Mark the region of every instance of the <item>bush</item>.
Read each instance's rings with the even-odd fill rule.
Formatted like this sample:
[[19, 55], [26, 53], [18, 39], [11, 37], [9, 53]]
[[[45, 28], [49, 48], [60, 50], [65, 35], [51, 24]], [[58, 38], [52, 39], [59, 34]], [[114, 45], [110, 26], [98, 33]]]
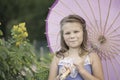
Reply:
[[[0, 80], [47, 80], [49, 72], [49, 65], [48, 65], [50, 62], [51, 57], [49, 56], [46, 58], [44, 58], [40, 61], [38, 61], [34, 48], [29, 42], [29, 40], [27, 40], [28, 35], [27, 31], [25, 27], [25, 23], [21, 23], [18, 25], [14, 25], [12, 29], [11, 30], [11, 35], [12, 37], [7, 41], [2, 40], [4, 39], [0, 39]], [[1, 36], [2, 34], [2, 32], [0, 32]], [[46, 65], [46, 61], [48, 62]], [[48, 58], [50, 59], [47, 59]]]

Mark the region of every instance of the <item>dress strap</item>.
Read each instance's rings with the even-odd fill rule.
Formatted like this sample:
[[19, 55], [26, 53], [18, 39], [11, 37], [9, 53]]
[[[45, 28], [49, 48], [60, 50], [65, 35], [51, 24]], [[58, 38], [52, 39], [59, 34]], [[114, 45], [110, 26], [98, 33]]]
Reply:
[[87, 54], [84, 65], [91, 64], [90, 60], [90, 56], [88, 55]]

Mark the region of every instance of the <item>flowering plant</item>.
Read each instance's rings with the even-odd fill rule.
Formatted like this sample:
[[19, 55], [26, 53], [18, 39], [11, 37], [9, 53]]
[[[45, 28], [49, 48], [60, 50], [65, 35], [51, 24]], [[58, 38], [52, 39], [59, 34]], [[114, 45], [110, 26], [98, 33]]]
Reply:
[[[43, 63], [37, 60], [37, 57], [33, 46], [30, 44], [28, 38], [27, 40], [28, 35], [25, 25], [25, 23], [21, 23], [17, 25], [16, 26], [15, 24], [11, 30], [11, 35], [12, 37], [6, 41], [2, 39], [0, 39], [0, 79], [3, 80], [47, 80], [49, 69], [49, 67], [44, 64], [43, 66]], [[2, 31], [0, 31], [0, 35], [3, 35]]]
[[16, 46], [20, 46], [18, 45], [26, 43], [26, 39], [28, 36], [27, 29], [26, 31], [25, 23], [21, 23], [18, 25], [14, 25], [11, 31], [12, 33], [11, 32], [12, 37], [15, 41], [16, 42]]

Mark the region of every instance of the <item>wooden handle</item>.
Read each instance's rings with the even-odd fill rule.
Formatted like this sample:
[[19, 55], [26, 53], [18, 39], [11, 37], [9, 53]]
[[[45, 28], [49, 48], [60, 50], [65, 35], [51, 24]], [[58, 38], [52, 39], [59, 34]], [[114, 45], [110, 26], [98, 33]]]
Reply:
[[68, 75], [70, 73], [70, 69], [67, 69], [65, 73], [64, 73], [60, 76], [60, 80], [64, 80]]

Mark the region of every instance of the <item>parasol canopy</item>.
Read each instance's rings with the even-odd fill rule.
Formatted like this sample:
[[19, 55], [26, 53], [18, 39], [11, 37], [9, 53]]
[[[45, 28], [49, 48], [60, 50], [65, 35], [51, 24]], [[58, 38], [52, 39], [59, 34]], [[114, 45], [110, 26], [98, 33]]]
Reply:
[[87, 25], [86, 26], [88, 33], [88, 44], [89, 48], [95, 50], [98, 54], [101, 59], [103, 67], [104, 75], [104, 79], [107, 80], [120, 80], [120, 75], [119, 77], [120, 71], [120, 32], [120, 0], [56, 0], [50, 9], [46, 22], [46, 37], [47, 35], [48, 46], [52, 52], [56, 52], [57, 51], [61, 48], [60, 43], [60, 22], [64, 17], [69, 15], [72, 14], [76, 14], [84, 18], [86, 22]]

